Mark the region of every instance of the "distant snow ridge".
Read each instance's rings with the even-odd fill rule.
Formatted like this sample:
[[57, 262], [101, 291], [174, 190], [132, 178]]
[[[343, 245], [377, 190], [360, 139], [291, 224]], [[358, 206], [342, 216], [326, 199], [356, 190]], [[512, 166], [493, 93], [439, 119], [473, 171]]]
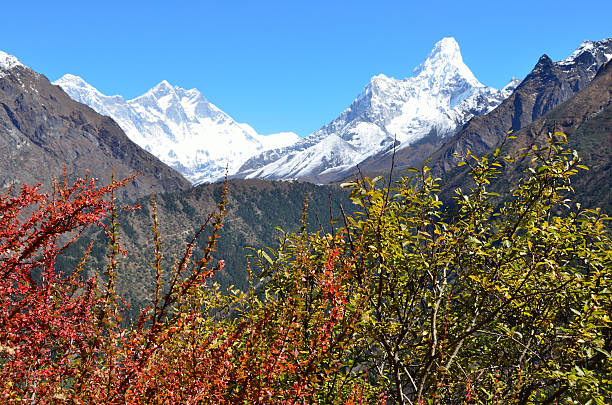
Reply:
[[598, 67], [606, 63], [612, 59], [612, 38], [607, 38], [607, 39], [596, 41], [586, 40], [566, 59], [555, 63], [561, 66], [570, 66], [579, 61], [590, 63], [590, 65], [587, 69], [591, 75], [595, 75], [598, 69]]
[[258, 134], [250, 125], [238, 123], [210, 102], [196, 89], [187, 90], [171, 85], [164, 80], [141, 96], [131, 100], [124, 100], [122, 96], [106, 96], [77, 76], [67, 74], [55, 82], [73, 99], [89, 106], [99, 113], [113, 118], [125, 132], [131, 140], [183, 174], [193, 184], [216, 181], [224, 177], [227, 165], [230, 174], [234, 174], [248, 158], [265, 150], [286, 147], [296, 142], [299, 138], [295, 133], [287, 132], [265, 136]]
[[566, 59], [557, 63], [563, 64], [567, 64], [574, 63], [578, 57], [586, 53], [590, 53], [594, 58], [602, 60], [606, 62], [612, 60], [612, 38], [608, 38], [603, 40], [597, 41], [586, 40]]
[[372, 78], [363, 91], [340, 116], [324, 127], [289, 147], [264, 152], [248, 160], [239, 171], [238, 176], [275, 179], [286, 178], [297, 178], [322, 183], [337, 180], [363, 160], [391, 147], [396, 137], [402, 148], [426, 136], [434, 134], [441, 137], [449, 136], [475, 115], [482, 115], [492, 110], [513, 92], [521, 80], [513, 79], [502, 91], [482, 85], [464, 63], [457, 43], [454, 38], [444, 38], [436, 44], [426, 60], [415, 69], [412, 77], [399, 80], [381, 74]]
[[6, 73], [2, 71], [7, 71], [17, 66], [24, 66], [16, 57], [7, 53], [0, 51], [0, 77], [6, 76]]

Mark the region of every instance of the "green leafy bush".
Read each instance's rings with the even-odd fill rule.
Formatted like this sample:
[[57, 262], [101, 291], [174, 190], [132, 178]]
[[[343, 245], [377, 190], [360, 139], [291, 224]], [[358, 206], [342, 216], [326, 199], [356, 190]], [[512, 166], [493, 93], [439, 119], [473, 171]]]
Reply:
[[[347, 308], [359, 307], [363, 311], [350, 349], [345, 354], [345, 365], [352, 365], [345, 377], [366, 370], [371, 386], [388, 393], [395, 403], [590, 403], [601, 403], [612, 397], [612, 351], [611, 247], [607, 216], [598, 210], [586, 210], [571, 202], [571, 179], [582, 167], [576, 153], [565, 149], [565, 134], [551, 134], [548, 148], [532, 148], [520, 157], [531, 157], [531, 165], [503, 203], [487, 188], [493, 178], [501, 175], [502, 161], [499, 148], [489, 157], [478, 158], [468, 153], [462, 161], [470, 167], [475, 186], [470, 191], [456, 190], [456, 206], [450, 211], [437, 197], [439, 179], [433, 179], [427, 167], [393, 187], [376, 188], [377, 179], [365, 179], [343, 185], [352, 189], [352, 199], [361, 208], [334, 236], [317, 235], [309, 242], [310, 256], [321, 257], [328, 249], [339, 249], [339, 260], [351, 269], [342, 284], [349, 298]], [[289, 294], [292, 270], [299, 262], [297, 253], [287, 259], [284, 247], [270, 265], [263, 262], [276, 295]]]

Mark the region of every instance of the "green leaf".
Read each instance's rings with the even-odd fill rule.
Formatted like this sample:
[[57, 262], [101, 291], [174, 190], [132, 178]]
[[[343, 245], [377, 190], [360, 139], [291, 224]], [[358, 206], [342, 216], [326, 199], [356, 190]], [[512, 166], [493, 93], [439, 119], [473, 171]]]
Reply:
[[380, 175], [376, 177], [372, 180], [372, 184], [374, 184], [384, 178], [386, 176]]
[[273, 264], [273, 261], [265, 251], [261, 250], [259, 252], [264, 259], [271, 264]]
[[609, 358], [612, 357], [611, 353], [603, 349], [604, 348], [595, 347], [594, 349], [599, 352], [603, 354], [607, 357]]

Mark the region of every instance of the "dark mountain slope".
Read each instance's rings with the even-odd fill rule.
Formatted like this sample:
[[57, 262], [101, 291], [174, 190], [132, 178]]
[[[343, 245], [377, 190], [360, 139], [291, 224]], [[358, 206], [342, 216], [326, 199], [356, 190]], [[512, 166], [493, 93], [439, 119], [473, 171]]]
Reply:
[[20, 64], [7, 69], [0, 68], [0, 188], [7, 188], [10, 184], [35, 183], [51, 184], [52, 177], [61, 177], [64, 166], [69, 177], [83, 177], [88, 170], [104, 183], [109, 182], [113, 168], [117, 178], [128, 177], [138, 172], [143, 173], [122, 191], [122, 197], [135, 198], [155, 192], [168, 192], [186, 189], [191, 186], [182, 176], [128, 139], [118, 125], [110, 118], [100, 115], [88, 107], [73, 100], [58, 87], [51, 84], [47, 78]]
[[547, 55], [543, 55], [530, 73], [517, 88], [514, 93], [492, 112], [484, 116], [474, 118], [460, 131], [446, 142], [431, 157], [430, 167], [439, 173], [443, 173], [455, 167], [458, 161], [452, 154], [463, 154], [469, 149], [476, 154], [484, 153], [496, 145], [509, 130], [517, 131], [545, 114], [556, 106], [572, 97], [590, 83], [598, 70], [607, 60], [606, 54], [612, 54], [612, 38], [591, 43], [592, 47], [565, 61], [553, 62]]
[[[518, 138], [509, 142], [504, 153], [515, 153], [534, 144], [546, 145], [549, 132], [560, 131], [568, 134], [568, 146], [576, 150], [590, 171], [582, 171], [573, 179], [573, 185], [576, 192], [575, 200], [579, 201], [589, 207], [600, 207], [612, 213], [612, 60], [602, 67], [595, 78], [586, 88], [539, 119], [514, 134]], [[456, 187], [469, 187], [469, 177], [465, 166], [448, 172], [443, 182], [444, 188], [444, 196], [448, 199]], [[498, 191], [507, 190], [510, 185], [514, 184], [528, 163], [524, 161], [520, 161], [507, 166], [502, 176], [492, 187]]]

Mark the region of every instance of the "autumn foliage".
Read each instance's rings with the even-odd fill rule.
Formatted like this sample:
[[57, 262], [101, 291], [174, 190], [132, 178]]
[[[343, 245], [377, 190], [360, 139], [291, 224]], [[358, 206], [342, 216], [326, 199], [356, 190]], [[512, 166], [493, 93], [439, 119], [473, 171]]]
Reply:
[[[199, 233], [210, 230], [202, 260], [192, 261], [196, 236], [167, 275], [161, 264], [161, 244], [154, 213], [154, 231], [156, 280], [151, 305], [143, 309], [138, 320], [129, 324], [121, 318], [122, 302], [114, 287], [118, 265], [117, 256], [123, 253], [117, 238], [116, 207], [112, 193], [126, 182], [115, 182], [105, 187], [97, 187], [94, 179], [80, 179], [71, 185], [56, 183], [51, 195], [25, 185], [18, 194], [9, 190], [0, 201], [1, 280], [0, 347], [0, 394], [8, 402], [57, 403], [309, 403], [325, 394], [330, 401], [338, 399], [365, 400], [370, 393], [357, 386], [344, 387], [337, 392], [319, 390], [338, 366], [342, 352], [352, 337], [352, 321], [344, 316], [346, 299], [337, 278], [342, 276], [342, 269], [337, 269], [337, 252], [330, 251], [321, 274], [313, 275], [309, 292], [316, 290], [321, 299], [306, 310], [299, 310], [300, 291], [287, 301], [268, 296], [265, 301], [241, 292], [222, 293], [210, 280], [224, 265], [222, 260], [213, 266], [212, 255], [224, 213], [225, 200], [220, 201], [217, 214], [211, 214]], [[90, 225], [104, 226], [109, 238], [108, 267], [97, 277], [85, 281], [82, 277], [88, 251], [77, 269], [65, 274], [55, 268], [55, 258]], [[304, 276], [296, 274], [295, 286], [300, 285]], [[304, 266], [310, 260], [303, 254]], [[309, 264], [309, 271], [314, 272], [314, 264]]]
[[[459, 191], [452, 211], [438, 200], [438, 180], [425, 168], [394, 186], [376, 187], [377, 179], [361, 178], [347, 185], [359, 212], [331, 224], [329, 231], [307, 232], [305, 215], [300, 233], [283, 235], [278, 248], [255, 252], [249, 291], [223, 290], [213, 280], [224, 264], [215, 248], [225, 212], [225, 191], [217, 207], [171, 267], [165, 269], [154, 197], [152, 203], [153, 278], [150, 305], [141, 309], [138, 319], [122, 319], [126, 309], [115, 287], [123, 252], [118, 234], [116, 190], [130, 179], [99, 187], [93, 178], [55, 184], [50, 194], [31, 186], [5, 192], [0, 200], [0, 396], [8, 403], [101, 403], [272, 404], [397, 403], [408, 404], [451, 403], [602, 403], [612, 395], [611, 244], [606, 215], [571, 204], [571, 177], [583, 169], [577, 156], [564, 148], [564, 135], [554, 134], [549, 145], [527, 151], [524, 179], [502, 198], [487, 187], [502, 170], [504, 158], [499, 149], [488, 157], [465, 156], [475, 183], [470, 191]], [[108, 265], [93, 278], [85, 279], [87, 254], [75, 269], [59, 269], [55, 259], [89, 226], [102, 226], [108, 237]], [[208, 235], [201, 247], [196, 245], [199, 235]]]
[[0, 385], [4, 399], [15, 400], [32, 400], [64, 395], [62, 389], [69, 379], [78, 379], [85, 368], [94, 371], [85, 361], [74, 361], [81, 356], [93, 354], [101, 342], [96, 313], [100, 300], [95, 280], [81, 280], [79, 269], [69, 274], [63, 274], [54, 268], [56, 256], [76, 238], [90, 224], [100, 224], [110, 208], [110, 203], [104, 197], [122, 184], [115, 183], [107, 187], [97, 188], [93, 180], [78, 179], [73, 185], [57, 184], [51, 195], [40, 192], [40, 188], [25, 186], [14, 196], [11, 189], [0, 198], [0, 298]]

